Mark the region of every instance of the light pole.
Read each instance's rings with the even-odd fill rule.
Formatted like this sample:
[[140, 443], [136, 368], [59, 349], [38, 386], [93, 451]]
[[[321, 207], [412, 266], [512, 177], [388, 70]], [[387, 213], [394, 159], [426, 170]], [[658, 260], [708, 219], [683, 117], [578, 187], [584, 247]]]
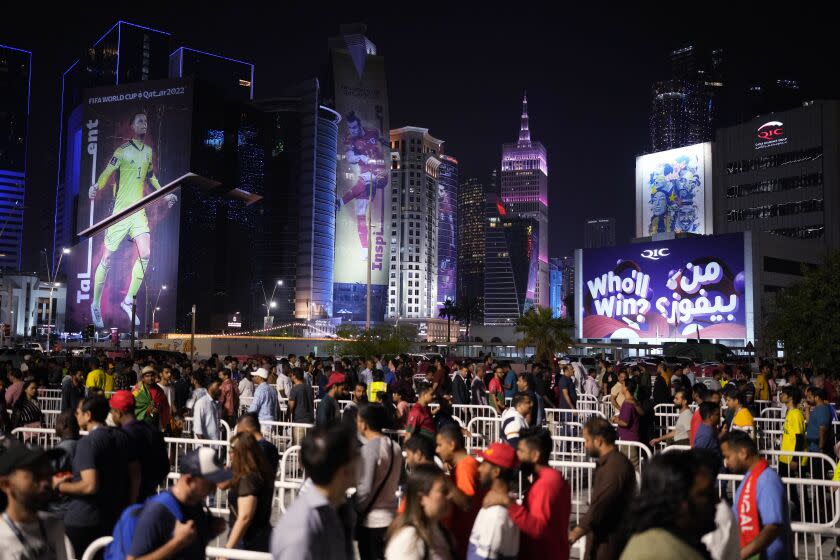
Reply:
[[48, 319], [47, 330], [46, 351], [50, 353], [50, 342], [52, 326], [52, 306], [54, 289], [59, 285], [56, 281], [62, 260], [64, 255], [69, 254], [71, 252], [69, 248], [63, 248], [58, 260], [54, 271], [50, 272], [49, 258], [47, 258], [46, 249], [44, 252], [45, 262], [47, 266], [48, 278], [48, 283], [50, 288], [50, 292], [48, 306]]
[[266, 296], [264, 284], [261, 280], [260, 283], [263, 293], [265, 303], [264, 306], [266, 309], [266, 314], [264, 318], [264, 323], [263, 328], [267, 329], [271, 327], [273, 323], [273, 316], [270, 310], [276, 308], [277, 304], [274, 298], [275, 293], [278, 286], [283, 286], [283, 280], [277, 280], [273, 287], [270, 298]]
[[[163, 284], [160, 288], [155, 301], [155, 305], [152, 311], [152, 329], [155, 329], [154, 324], [155, 326], [155, 314], [157, 310], [160, 310], [160, 307], [158, 305], [159, 301], [162, 291], [167, 290], [167, 286]], [[157, 329], [156, 332], [157, 335]]]

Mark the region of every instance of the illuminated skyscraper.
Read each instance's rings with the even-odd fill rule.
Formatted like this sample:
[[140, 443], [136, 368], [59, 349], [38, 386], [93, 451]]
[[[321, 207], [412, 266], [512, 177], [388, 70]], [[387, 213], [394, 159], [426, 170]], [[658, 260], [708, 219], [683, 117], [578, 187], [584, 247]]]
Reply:
[[254, 65], [251, 63], [182, 46], [171, 53], [169, 57], [169, 74], [172, 78], [195, 77], [217, 89], [227, 100], [247, 102], [253, 99], [254, 83]]
[[[56, 192], [53, 239], [44, 241], [45, 248], [52, 245], [54, 263], [62, 247], [72, 246], [77, 228], [76, 222], [76, 199], [80, 190], [79, 164], [82, 145], [82, 93], [86, 88], [168, 78], [169, 33], [118, 20], [62, 74], [57, 188]], [[89, 185], [84, 185], [85, 193]]]
[[438, 158], [440, 162], [437, 179], [438, 231], [438, 254], [437, 313], [447, 300], [456, 301], [457, 297], [457, 235], [459, 219], [458, 194], [458, 175], [459, 165], [457, 160], [450, 156], [441, 154]]
[[512, 217], [534, 220], [538, 243], [538, 266], [534, 296], [534, 305], [548, 307], [550, 303], [549, 292], [548, 245], [548, 175], [546, 149], [542, 144], [531, 140], [527, 101], [527, 96], [523, 96], [523, 101], [519, 137], [516, 143], [503, 145], [501, 168], [501, 199], [506, 209]]
[[484, 207], [487, 186], [485, 182], [477, 178], [467, 178], [460, 186], [458, 193], [458, 295], [459, 301], [479, 299], [479, 304], [483, 307], [484, 283], [484, 260], [485, 246], [484, 227], [486, 222]]
[[0, 45], [0, 132], [0, 196], [0, 270], [16, 271], [21, 269], [21, 249], [23, 234], [24, 204], [29, 108], [31, 62], [31, 52], [7, 46]]

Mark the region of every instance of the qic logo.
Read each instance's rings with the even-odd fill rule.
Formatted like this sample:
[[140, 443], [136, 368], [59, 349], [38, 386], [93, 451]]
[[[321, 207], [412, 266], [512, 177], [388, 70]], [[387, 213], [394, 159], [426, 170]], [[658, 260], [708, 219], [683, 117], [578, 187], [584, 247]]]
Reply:
[[661, 249], [650, 249], [646, 250], [641, 253], [641, 257], [644, 258], [655, 261], [665, 257], [669, 256], [670, 252], [670, 248], [663, 248]]
[[757, 137], [762, 140], [765, 141], [775, 140], [784, 136], [784, 126], [782, 122], [778, 121], [771, 121], [764, 124], [757, 129]]

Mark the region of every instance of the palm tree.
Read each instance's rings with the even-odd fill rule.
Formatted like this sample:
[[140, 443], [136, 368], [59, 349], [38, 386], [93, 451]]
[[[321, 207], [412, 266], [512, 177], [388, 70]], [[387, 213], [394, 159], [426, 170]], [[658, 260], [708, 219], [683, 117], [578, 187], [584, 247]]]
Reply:
[[470, 341], [470, 332], [471, 322], [481, 317], [482, 311], [479, 298], [465, 298], [462, 304], [457, 307], [457, 319], [464, 322], [466, 326], [466, 340]]
[[439, 318], [447, 318], [447, 348], [451, 340], [451, 319], [457, 316], [458, 311], [458, 307], [448, 298], [444, 303], [439, 312]]
[[523, 334], [523, 338], [518, 343], [519, 347], [533, 346], [535, 350], [534, 361], [550, 364], [556, 352], [567, 349], [573, 342], [569, 335], [569, 331], [573, 325], [570, 321], [560, 318], [553, 318], [551, 308], [534, 307], [519, 317], [514, 331]]

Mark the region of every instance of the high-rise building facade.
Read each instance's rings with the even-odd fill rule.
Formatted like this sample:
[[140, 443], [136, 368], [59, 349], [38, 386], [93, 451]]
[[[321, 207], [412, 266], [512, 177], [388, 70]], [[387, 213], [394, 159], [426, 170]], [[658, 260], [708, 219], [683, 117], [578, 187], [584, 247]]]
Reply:
[[549, 307], [548, 232], [548, 174], [546, 149], [540, 142], [532, 141], [530, 134], [527, 95], [523, 99], [519, 137], [517, 143], [503, 144], [501, 168], [501, 199], [506, 209], [512, 217], [534, 220], [538, 242], [538, 267], [534, 297], [534, 305]]
[[439, 230], [439, 183], [441, 176], [443, 141], [432, 137], [426, 128], [404, 127], [390, 131], [392, 161], [390, 199], [392, 210], [390, 224], [390, 251], [387, 318], [414, 318], [437, 317], [438, 303]]
[[[485, 217], [484, 310], [484, 325], [513, 325], [521, 315], [535, 304], [535, 295], [539, 258], [539, 223], [536, 219], [516, 217], [506, 210], [505, 206], [495, 194], [488, 193], [485, 198]], [[548, 296], [548, 281], [543, 286]]]
[[21, 258], [23, 231], [29, 112], [30, 82], [32, 52], [0, 44], [0, 270], [17, 271], [21, 269]]
[[477, 178], [471, 177], [461, 183], [458, 193], [458, 301], [479, 300], [479, 306], [483, 306], [485, 239], [484, 235], [485, 221], [485, 196], [488, 189], [485, 182]]
[[62, 248], [72, 246], [78, 229], [76, 222], [76, 201], [81, 187], [86, 191], [88, 185], [80, 186], [79, 164], [83, 140], [83, 93], [86, 88], [168, 78], [169, 73], [170, 33], [122, 21], [118, 21], [84, 52], [62, 75], [59, 131], [58, 176], [56, 192], [54, 222], [51, 240], [44, 240], [44, 247], [52, 245], [54, 264]]
[[457, 277], [458, 256], [457, 236], [459, 219], [458, 194], [458, 175], [459, 165], [456, 159], [447, 155], [441, 154], [437, 157], [440, 161], [438, 168], [437, 186], [438, 210], [438, 261], [437, 312], [441, 309], [447, 300], [454, 302], [457, 300]]
[[553, 318], [558, 318], [565, 317], [565, 308], [562, 297], [563, 279], [562, 260], [555, 258], [549, 258], [550, 282], [550, 306]]
[[234, 59], [216, 54], [181, 46], [169, 55], [169, 76], [175, 78], [196, 77], [220, 91], [228, 100], [246, 102], [253, 100], [254, 84], [254, 65], [248, 62]]
[[590, 248], [610, 247], [615, 245], [615, 218], [607, 217], [609, 218], [590, 218], [586, 220], [585, 229], [585, 235], [584, 248]]

